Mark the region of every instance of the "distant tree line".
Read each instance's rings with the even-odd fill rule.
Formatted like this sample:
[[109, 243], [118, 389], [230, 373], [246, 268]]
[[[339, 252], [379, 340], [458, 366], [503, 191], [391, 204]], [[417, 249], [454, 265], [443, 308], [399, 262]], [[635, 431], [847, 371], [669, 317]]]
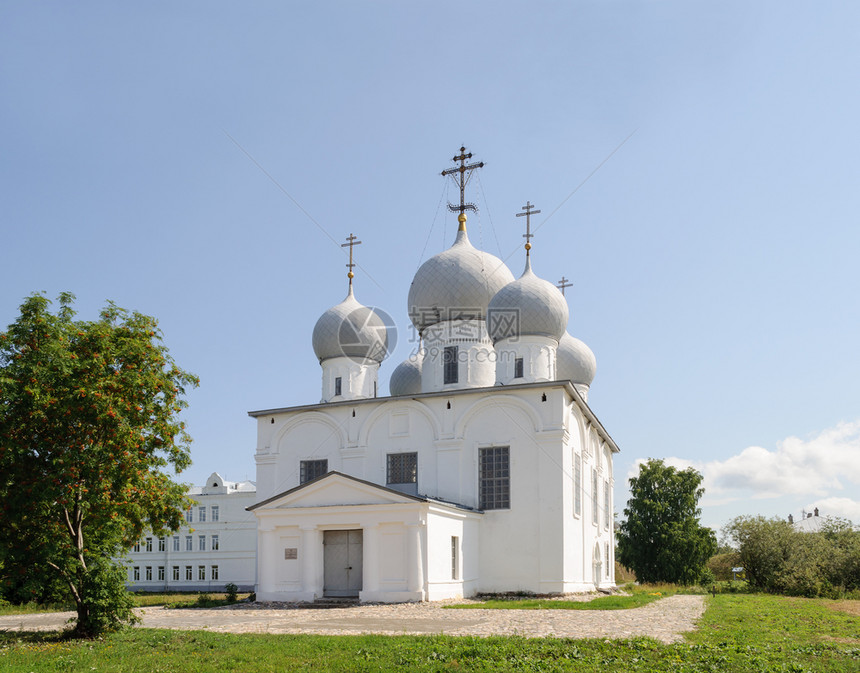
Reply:
[[[739, 516], [722, 529], [723, 535], [734, 550], [734, 555], [723, 554], [724, 561], [734, 561], [743, 567], [751, 589], [794, 596], [836, 598], [860, 591], [860, 534], [849, 521], [829, 517], [824, 520], [821, 531], [815, 533], [799, 532], [788, 522], [778, 518], [767, 519], [761, 516]], [[719, 557], [713, 557], [711, 566], [718, 570], [726, 563], [715, 564]]]

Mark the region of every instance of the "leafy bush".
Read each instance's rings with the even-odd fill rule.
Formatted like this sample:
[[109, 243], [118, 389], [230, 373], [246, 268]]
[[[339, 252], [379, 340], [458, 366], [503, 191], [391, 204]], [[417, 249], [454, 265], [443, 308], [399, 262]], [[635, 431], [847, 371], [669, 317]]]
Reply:
[[717, 554], [711, 557], [707, 563], [707, 567], [714, 576], [716, 580], [724, 581], [733, 580], [732, 568], [740, 565], [740, 558], [738, 553], [734, 551], [730, 551]]
[[82, 601], [78, 605], [78, 619], [74, 632], [78, 636], [91, 637], [118, 630], [127, 624], [135, 623], [140, 620], [133, 612], [134, 600], [126, 590], [125, 583], [126, 574], [123, 567], [115, 564], [111, 559], [97, 558], [91, 560], [81, 582]]
[[230, 582], [225, 585], [226, 599], [231, 603], [237, 602], [238, 598], [238, 586], [234, 583]]

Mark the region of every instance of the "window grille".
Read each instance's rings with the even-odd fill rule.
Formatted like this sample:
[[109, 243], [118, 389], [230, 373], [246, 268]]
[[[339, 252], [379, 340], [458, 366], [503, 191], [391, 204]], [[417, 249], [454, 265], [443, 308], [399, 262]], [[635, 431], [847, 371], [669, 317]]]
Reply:
[[582, 506], [582, 462], [581, 455], [575, 452], [574, 459], [574, 513], [577, 517], [581, 516]]
[[327, 459], [320, 459], [316, 460], [305, 460], [300, 462], [300, 483], [305, 483], [323, 475], [327, 473], [328, 469], [328, 463]]
[[443, 383], [448, 384], [458, 383], [458, 346], [449, 346], [444, 348], [443, 357], [444, 374]]
[[460, 564], [459, 559], [459, 536], [451, 536], [451, 557], [452, 561], [451, 576], [453, 580], [459, 580], [459, 568]]
[[592, 467], [592, 501], [593, 525], [599, 525], [599, 483], [597, 470]]
[[509, 447], [502, 447], [480, 448], [480, 474], [479, 507], [485, 510], [510, 508], [510, 464]]
[[514, 374], [514, 378], [524, 378], [524, 358], [516, 358], [515, 361]]
[[417, 453], [414, 452], [410, 453], [387, 454], [387, 484], [398, 484], [417, 483]]
[[342, 377], [336, 377], [335, 380], [335, 388], [334, 392], [335, 396], [338, 396], [342, 394]]
[[604, 480], [604, 528], [608, 530], [610, 526], [610, 495], [609, 484], [608, 480]]

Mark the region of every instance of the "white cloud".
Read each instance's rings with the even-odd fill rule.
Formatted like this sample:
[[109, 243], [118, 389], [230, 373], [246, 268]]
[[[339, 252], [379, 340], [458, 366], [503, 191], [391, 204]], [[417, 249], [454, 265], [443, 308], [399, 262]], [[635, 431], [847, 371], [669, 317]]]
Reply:
[[[700, 505], [713, 507], [741, 501], [787, 498], [796, 503], [798, 509], [805, 504], [809, 512], [817, 505], [822, 516], [829, 515], [844, 517], [856, 522], [860, 521], [860, 445], [860, 421], [841, 423], [807, 439], [789, 437], [779, 442], [774, 449], [751, 446], [724, 460], [694, 462], [679, 458], [666, 458], [665, 462], [680, 468], [693, 466], [704, 475], [705, 495]], [[639, 464], [645, 460], [639, 459], [631, 467], [630, 476], [638, 475]]]

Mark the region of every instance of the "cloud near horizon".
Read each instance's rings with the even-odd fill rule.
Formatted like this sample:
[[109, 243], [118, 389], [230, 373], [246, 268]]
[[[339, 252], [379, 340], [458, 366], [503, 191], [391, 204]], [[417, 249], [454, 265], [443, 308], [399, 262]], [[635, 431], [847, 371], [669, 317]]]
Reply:
[[[697, 462], [675, 457], [665, 458], [666, 463], [682, 469], [693, 466], [703, 474], [706, 492], [701, 504], [715, 506], [750, 499], [762, 500], [790, 497], [805, 505], [809, 511], [817, 505], [824, 514], [848, 518], [855, 522], [860, 521], [860, 438], [860, 421], [841, 423], [807, 439], [789, 437], [777, 443], [776, 448], [771, 450], [753, 445], [724, 460]], [[631, 477], [638, 473], [639, 459], [631, 467]]]

